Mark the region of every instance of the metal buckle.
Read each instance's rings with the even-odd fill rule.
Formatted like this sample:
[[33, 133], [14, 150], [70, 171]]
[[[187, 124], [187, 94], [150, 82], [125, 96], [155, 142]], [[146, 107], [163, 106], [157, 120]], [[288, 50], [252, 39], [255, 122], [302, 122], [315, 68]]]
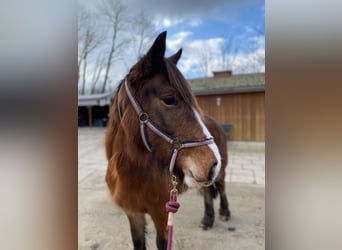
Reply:
[[171, 180], [172, 188], [170, 192], [170, 195], [175, 194], [179, 193], [178, 192], [177, 187], [178, 182], [177, 184], [177, 179], [175, 175], [172, 174], [171, 176]]

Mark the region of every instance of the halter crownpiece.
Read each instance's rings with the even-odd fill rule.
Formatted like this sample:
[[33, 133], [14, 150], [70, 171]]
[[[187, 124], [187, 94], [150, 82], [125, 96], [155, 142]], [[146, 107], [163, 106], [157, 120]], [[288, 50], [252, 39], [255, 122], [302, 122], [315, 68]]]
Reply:
[[135, 110], [138, 115], [140, 123], [140, 130], [142, 139], [145, 146], [148, 151], [152, 153], [152, 149], [149, 142], [147, 132], [147, 127], [153, 131], [156, 134], [165, 140], [172, 145], [172, 150], [170, 159], [169, 164], [169, 172], [172, 173], [176, 160], [178, 153], [181, 149], [206, 145], [215, 143], [213, 137], [207, 138], [201, 141], [189, 141], [183, 142], [175, 138], [159, 128], [159, 127], [152, 122], [148, 114], [143, 110], [141, 106], [133, 95], [128, 84], [127, 78], [125, 78], [125, 88], [130, 101]]

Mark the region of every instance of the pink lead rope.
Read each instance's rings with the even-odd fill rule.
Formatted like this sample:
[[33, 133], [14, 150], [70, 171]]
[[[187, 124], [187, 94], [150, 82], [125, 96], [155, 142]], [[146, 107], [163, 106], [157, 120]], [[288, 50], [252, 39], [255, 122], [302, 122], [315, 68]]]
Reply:
[[172, 175], [172, 182], [173, 188], [170, 193], [170, 199], [166, 204], [165, 206], [167, 211], [168, 211], [168, 218], [167, 227], [168, 235], [167, 246], [167, 250], [171, 250], [172, 249], [172, 245], [173, 227], [173, 214], [177, 212], [180, 205], [177, 201], [177, 191], [176, 184], [177, 186], [176, 176]]

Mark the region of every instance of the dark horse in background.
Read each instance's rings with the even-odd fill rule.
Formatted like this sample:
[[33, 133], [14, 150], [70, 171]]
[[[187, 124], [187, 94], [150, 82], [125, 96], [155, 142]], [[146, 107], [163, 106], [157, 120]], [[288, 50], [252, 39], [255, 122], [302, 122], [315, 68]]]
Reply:
[[[182, 49], [169, 58], [164, 58], [166, 38], [166, 31], [158, 36], [149, 50], [131, 69], [119, 86], [112, 105], [106, 133], [105, 145], [108, 164], [106, 180], [113, 202], [121, 208], [128, 217], [134, 249], [146, 249], [145, 242], [145, 214], [150, 214], [156, 229], [157, 237], [156, 241], [158, 249], [166, 249], [167, 241], [167, 213], [165, 209], [165, 203], [169, 200], [170, 194], [169, 182], [170, 178], [169, 168], [170, 156], [174, 146], [163, 139], [148, 127], [143, 133], [141, 129], [142, 120], [149, 119], [164, 133], [180, 142], [202, 141], [210, 137], [213, 143], [181, 149], [176, 157], [172, 173], [177, 177], [177, 187], [179, 194], [189, 187], [201, 188], [204, 195], [205, 213], [201, 223], [204, 229], [212, 227], [214, 220], [213, 198], [220, 194], [220, 206], [219, 213], [221, 219], [228, 220], [230, 216], [227, 198], [225, 192], [225, 168], [227, 164], [227, 145], [225, 136], [219, 124], [213, 119], [203, 114], [191, 90], [190, 86], [176, 66], [181, 55]], [[130, 93], [144, 112], [142, 116], [138, 116], [134, 105], [129, 98]], [[148, 140], [148, 146], [144, 140]]]

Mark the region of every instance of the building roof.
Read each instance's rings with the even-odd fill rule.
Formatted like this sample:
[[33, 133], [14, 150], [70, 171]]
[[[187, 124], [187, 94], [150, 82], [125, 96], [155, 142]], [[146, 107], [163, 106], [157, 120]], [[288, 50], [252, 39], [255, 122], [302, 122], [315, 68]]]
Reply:
[[[225, 94], [230, 93], [257, 92], [265, 91], [265, 73], [255, 73], [253, 74], [249, 74], [233, 75], [229, 77], [205, 78], [192, 79], [188, 80], [195, 95]], [[108, 93], [85, 95], [78, 95], [78, 106], [98, 106], [111, 105], [111, 100], [114, 94], [113, 92], [106, 92]]]
[[113, 96], [113, 92], [109, 92], [100, 94], [83, 95], [79, 95], [78, 98], [78, 106], [100, 106], [109, 105], [111, 104], [111, 100]]
[[230, 93], [253, 92], [260, 92], [265, 90], [265, 73], [252, 73], [254, 74], [249, 74], [233, 75], [229, 77], [209, 78], [204, 78], [192, 79], [188, 80], [194, 93], [197, 95], [202, 95], [219, 94]]

